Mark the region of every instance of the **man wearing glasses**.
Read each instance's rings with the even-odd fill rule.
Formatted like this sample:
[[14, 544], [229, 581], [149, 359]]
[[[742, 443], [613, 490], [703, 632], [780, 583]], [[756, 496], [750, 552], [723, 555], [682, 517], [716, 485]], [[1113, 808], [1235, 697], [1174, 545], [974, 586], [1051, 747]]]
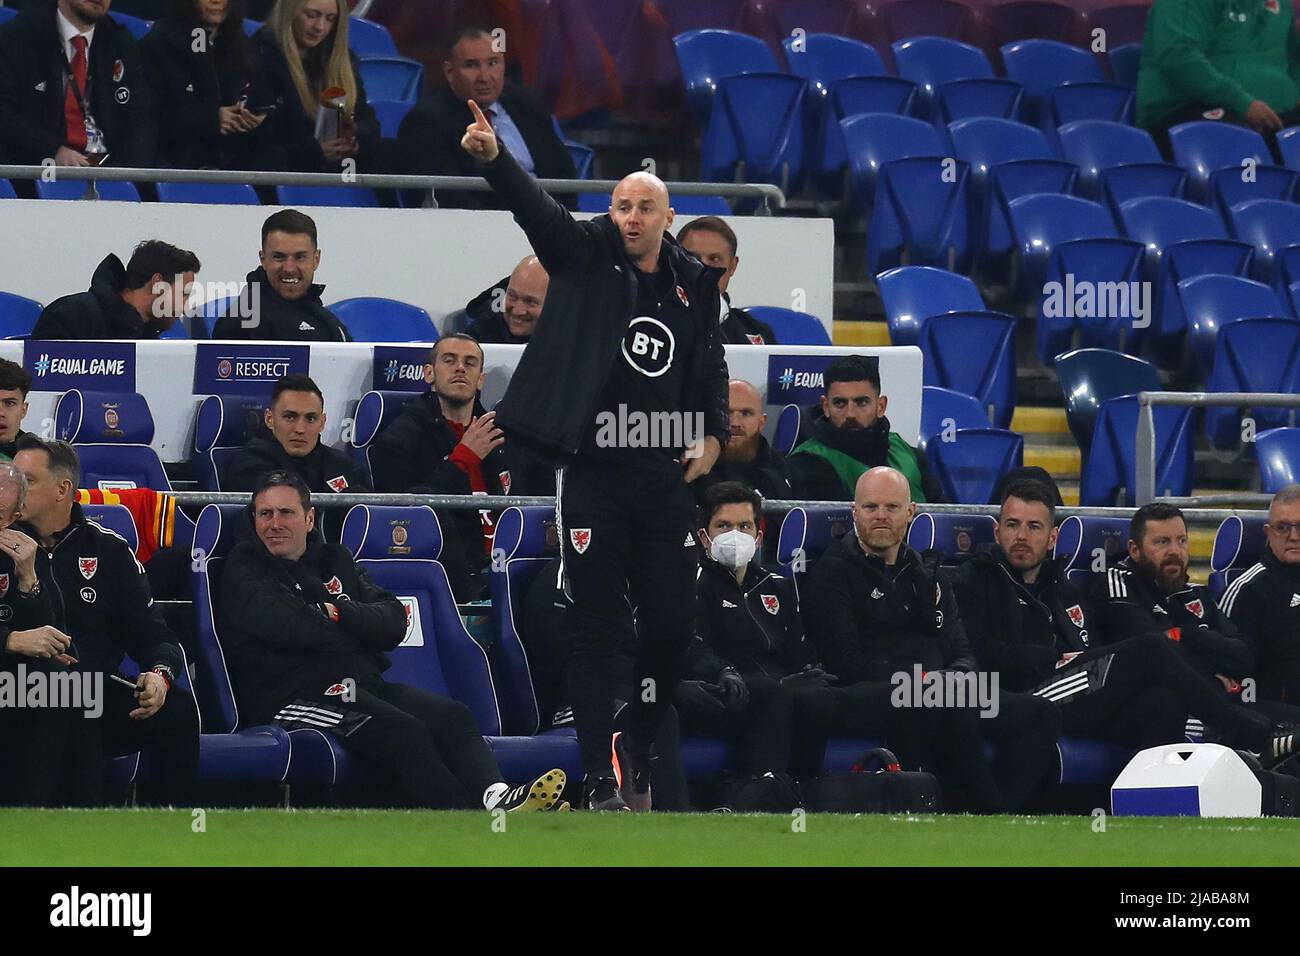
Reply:
[[1220, 609], [1254, 645], [1258, 653], [1257, 691], [1260, 701], [1283, 701], [1293, 704], [1300, 703], [1300, 485], [1292, 484], [1279, 491], [1272, 499], [1265, 528], [1267, 547], [1260, 561], [1248, 569], [1227, 588], [1220, 600]]

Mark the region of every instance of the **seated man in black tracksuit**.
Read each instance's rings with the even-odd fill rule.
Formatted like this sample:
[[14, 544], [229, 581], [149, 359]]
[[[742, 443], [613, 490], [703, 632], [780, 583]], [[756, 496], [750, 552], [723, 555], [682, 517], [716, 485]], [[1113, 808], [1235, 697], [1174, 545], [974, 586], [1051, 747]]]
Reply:
[[220, 627], [243, 725], [275, 722], [287, 728], [326, 728], [345, 747], [395, 777], [406, 803], [422, 808], [550, 809], [557, 805], [566, 779], [562, 770], [550, 771], [528, 785], [509, 789], [467, 706], [457, 701], [383, 679], [390, 652], [403, 640], [408, 625], [402, 602], [374, 584], [342, 545], [324, 544], [314, 532], [315, 514], [307, 487], [293, 473], [277, 472], [264, 477], [253, 491], [249, 516], [253, 530], [231, 550], [223, 576]]
[[[369, 450], [376, 492], [437, 495], [508, 494], [512, 485], [510, 467], [505, 455], [503, 432], [494, 425], [495, 413], [484, 410], [479, 397], [485, 378], [482, 347], [466, 333], [453, 333], [439, 339], [424, 370], [430, 389], [407, 404], [400, 415], [381, 432]], [[439, 511], [440, 521], [457, 540], [444, 543], [460, 549], [473, 578], [488, 564], [494, 530], [494, 514], [485, 508]], [[463, 594], [453, 583], [458, 599], [473, 598], [475, 593]], [[471, 582], [470, 593], [479, 589], [476, 582]]]
[[[1223, 700], [1255, 709], [1278, 725], [1260, 756], [1264, 763], [1276, 763], [1300, 748], [1300, 737], [1291, 733], [1300, 722], [1300, 708], [1273, 701], [1243, 699], [1243, 682], [1256, 675], [1256, 650], [1214, 602], [1207, 588], [1188, 583], [1189, 552], [1186, 522], [1180, 508], [1156, 501], [1138, 508], [1131, 519], [1127, 558], [1094, 577], [1088, 593], [1104, 640], [1111, 643], [1134, 637], [1156, 635], [1171, 641], [1194, 671], [1217, 686]], [[1207, 736], [1235, 742], [1238, 728], [1221, 722], [1220, 714], [1192, 712], [1204, 722]]]
[[738, 378], [729, 381], [729, 413], [730, 437], [712, 471], [696, 483], [697, 500], [703, 504], [710, 487], [721, 482], [739, 482], [753, 488], [764, 498], [782, 500], [796, 497], [790, 483], [787, 459], [772, 448], [762, 433], [767, 421], [760, 392], [751, 384]]
[[1260, 700], [1300, 704], [1300, 485], [1292, 484], [1278, 491], [1271, 501], [1265, 528], [1267, 546], [1259, 561], [1227, 587], [1220, 599], [1220, 609], [1248, 640], [1252, 642], [1258, 654], [1257, 691]]
[[141, 792], [149, 801], [180, 806], [189, 802], [199, 766], [199, 720], [193, 697], [175, 683], [185, 664], [181, 649], [153, 602], [145, 572], [125, 539], [86, 519], [75, 497], [81, 468], [74, 447], [64, 442], [44, 442], [31, 435], [23, 437], [14, 463], [28, 482], [24, 514], [48, 557], [48, 584], [53, 592], [54, 624], [71, 638], [78, 669], [110, 675], [117, 672], [127, 654], [142, 668], [133, 690], [107, 678], [103, 683], [103, 716], [85, 724], [78, 738], [74, 761], [78, 802], [102, 803], [103, 759], [143, 750], [153, 766], [153, 775], [142, 782]]
[[231, 312], [219, 318], [213, 330], [213, 339], [225, 339], [336, 342], [349, 342], [353, 340], [346, 326], [323, 305], [321, 297], [325, 287], [312, 282], [321, 261], [316, 224], [310, 217], [296, 210], [286, 209], [273, 214], [263, 224], [261, 234], [260, 267], [247, 275], [247, 285]]
[[117, 256], [110, 254], [97, 266], [88, 291], [64, 296], [47, 305], [39, 316], [31, 334], [33, 339], [157, 339], [184, 315], [187, 292], [200, 268], [200, 262], [194, 253], [156, 240], [139, 243], [125, 268]]
[[739, 738], [739, 771], [753, 775], [788, 772], [803, 781], [820, 775], [829, 733], [868, 736], [882, 728], [854, 723], [861, 710], [854, 702], [855, 689], [834, 686], [837, 678], [818, 665], [816, 651], [805, 636], [795, 584], [753, 560], [761, 542], [761, 500], [754, 490], [735, 481], [712, 485], [701, 509], [700, 543], [706, 552], [698, 580], [696, 636], [687, 658], [687, 678], [676, 696], [686, 732]]
[[853, 501], [857, 478], [869, 468], [886, 465], [902, 472], [908, 480], [913, 502], [942, 502], [942, 491], [937, 480], [928, 470], [924, 454], [892, 431], [885, 413], [889, 398], [882, 393], [877, 359], [852, 354], [832, 361], [824, 372], [824, 394], [819, 405], [806, 409], [800, 429], [802, 440], [785, 459], [796, 498], [804, 500]]
[[[872, 697], [877, 722], [892, 713], [895, 722], [888, 729], [892, 746], [902, 715], [932, 715], [940, 723], [922, 728], [929, 737], [911, 744], [930, 744], [945, 791], [960, 790], [967, 808], [985, 812], [1015, 812], [1055, 770], [1061, 721], [1059, 711], [1046, 700], [1000, 689], [991, 674], [984, 682], [980, 711], [969, 705], [969, 696], [957, 696], [956, 675], [973, 674], [976, 667], [949, 583], [943, 575], [927, 567], [903, 538], [916, 507], [910, 502], [908, 478], [892, 468], [879, 467], [866, 472], [857, 482], [853, 529], [833, 544], [808, 573], [803, 602], [808, 629], [826, 665], [844, 684], [885, 688]], [[923, 687], [930, 673], [938, 673], [939, 687], [953, 687], [951, 699], [945, 690], [934, 705], [906, 690], [918, 669]], [[983, 753], [984, 738], [1001, 743], [996, 776]], [[904, 694], [890, 695], [891, 685]]]
[[520, 261], [509, 276], [481, 293], [468, 303], [465, 310], [472, 322], [465, 330], [480, 343], [526, 345], [531, 338], [543, 308], [549, 283], [549, 276], [535, 255], [529, 255]]
[[725, 344], [778, 344], [771, 327], [755, 318], [745, 310], [732, 307], [727, 288], [739, 265], [737, 237], [725, 220], [716, 216], [696, 217], [680, 229], [676, 237], [685, 250], [700, 260], [704, 265], [725, 270], [719, 278], [720, 304], [720, 330]]
[[1023, 480], [1007, 487], [1001, 506], [996, 544], [981, 547], [953, 574], [953, 584], [964, 625], [982, 669], [998, 672], [1008, 690], [1031, 693], [1054, 702], [1061, 708], [1064, 733], [1106, 739], [1140, 748], [1184, 741], [1187, 715], [1193, 713], [1231, 731], [1240, 745], [1256, 751], [1270, 750], [1272, 722], [1264, 716], [1230, 704], [1217, 686], [1191, 669], [1172, 641], [1154, 632], [1108, 643], [1082, 591], [1049, 555], [1055, 543], [1053, 491], [1038, 481]]

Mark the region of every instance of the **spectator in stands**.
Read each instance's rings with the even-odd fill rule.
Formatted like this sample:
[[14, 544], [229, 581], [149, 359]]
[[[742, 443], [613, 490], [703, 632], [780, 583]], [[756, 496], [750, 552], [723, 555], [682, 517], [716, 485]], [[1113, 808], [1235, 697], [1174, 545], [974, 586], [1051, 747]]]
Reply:
[[1271, 502], [1265, 527], [1267, 547], [1259, 561], [1243, 573], [1227, 587], [1220, 600], [1220, 608], [1242, 635], [1252, 643], [1258, 655], [1257, 676], [1259, 697], [1264, 701], [1300, 701], [1300, 600], [1296, 596], [1300, 591], [1300, 485], [1292, 484], [1276, 493]]
[[[485, 410], [479, 397], [485, 378], [483, 349], [466, 333], [452, 333], [437, 340], [423, 374], [430, 390], [409, 402], [400, 415], [383, 430], [371, 446], [369, 456], [377, 492], [439, 495], [508, 494], [512, 485], [510, 467], [503, 448], [504, 434], [495, 424], [495, 413]], [[495, 520], [493, 512], [481, 508], [440, 512], [441, 521], [448, 530], [454, 529], [473, 576], [485, 569], [491, 552]]]
[[[1191, 668], [1205, 679], [1216, 682], [1225, 701], [1250, 705], [1242, 696], [1243, 682], [1257, 674], [1256, 650], [1214, 602], [1207, 588], [1190, 584], [1187, 574], [1189, 555], [1186, 521], [1181, 510], [1162, 501], [1139, 507], [1131, 518], [1127, 557], [1103, 574], [1094, 575], [1089, 594], [1103, 639], [1108, 642], [1153, 635], [1173, 642]], [[1259, 697], [1252, 705], [1284, 727], [1300, 725], [1300, 708]], [[1293, 752], [1291, 735], [1283, 734], [1272, 738], [1273, 752], [1263, 754], [1266, 761], [1278, 760]], [[1223, 733], [1231, 729], [1209, 723], [1214, 715], [1197, 713], [1209, 732]]]
[[982, 546], [954, 572], [953, 585], [964, 626], [982, 669], [998, 673], [1008, 690], [1031, 693], [1052, 701], [1061, 708], [1065, 734], [1101, 738], [1140, 749], [1183, 741], [1189, 712], [1230, 732], [1239, 745], [1255, 751], [1270, 751], [1272, 722], [1265, 716], [1231, 704], [1216, 684], [1192, 670], [1173, 642], [1153, 633], [1109, 643], [1097, 629], [1098, 617], [1092, 613], [1082, 586], [1069, 580], [1060, 565], [1049, 557], [1057, 537], [1052, 489], [1038, 482], [1023, 480], [1007, 488], [1001, 506], [995, 544]]
[[326, 445], [320, 439], [326, 424], [323, 395], [314, 381], [306, 375], [295, 374], [282, 377], [274, 384], [270, 404], [265, 413], [265, 423], [272, 437], [256, 434], [228, 460], [221, 484], [223, 491], [251, 491], [262, 475], [273, 470], [294, 472], [315, 494], [368, 492], [372, 490], [362, 470], [346, 453]]
[[473, 321], [465, 330], [480, 343], [499, 344], [528, 344], [543, 309], [550, 277], [535, 255], [529, 255], [519, 262], [510, 276], [480, 294], [466, 306], [466, 312]]
[[885, 413], [889, 397], [883, 395], [877, 360], [851, 355], [833, 360], [824, 371], [824, 393], [819, 406], [805, 409], [800, 434], [806, 438], [787, 457], [791, 483], [799, 499], [837, 501], [852, 500], [858, 478], [871, 467], [886, 465], [902, 472], [908, 478], [913, 502], [941, 502], [942, 488], [928, 470], [923, 452], [907, 444], [891, 427]]
[[[907, 477], [891, 467], [877, 467], [864, 472], [857, 481], [852, 530], [833, 544], [808, 572], [802, 598], [808, 629], [827, 668], [849, 686], [867, 680], [876, 691], [863, 697], [877, 723], [889, 718], [891, 685], [918, 672], [969, 673], [977, 669], [946, 575], [925, 563], [903, 538], [915, 510]], [[919, 708], [938, 715], [940, 724], [929, 739], [946, 793], [959, 789], [969, 809], [984, 812], [1014, 812], [1024, 805], [1055, 768], [1061, 713], [1046, 699], [1001, 690], [996, 683], [985, 682], [989, 706], [983, 712], [970, 705], [970, 698], [939, 694], [941, 706]], [[998, 740], [1003, 751], [996, 775], [984, 755], [984, 739]]]
[[683, 248], [707, 266], [724, 270], [719, 279], [721, 298], [720, 321], [724, 344], [776, 344], [776, 338], [770, 326], [758, 320], [744, 310], [732, 307], [727, 288], [739, 265], [737, 238], [734, 231], [722, 218], [715, 216], [695, 218], [680, 229], [676, 237]]
[[[293, 170], [338, 172], [349, 159], [355, 161], [354, 171], [383, 171], [381, 131], [376, 115], [368, 102], [357, 57], [349, 50], [349, 8], [345, 0], [279, 0], [265, 24], [253, 38], [263, 83], [282, 115], [275, 118]], [[343, 97], [345, 115], [337, 136], [318, 141], [317, 131], [318, 116], [327, 97]]]
[[[49, 580], [39, 583], [55, 590], [55, 626], [74, 642], [63, 651], [75, 654], [79, 670], [115, 674], [127, 655], [142, 668], [133, 691], [110, 679], [102, 683], [103, 714], [100, 719], [81, 722], [75, 762], [76, 788], [92, 802], [102, 802], [103, 759], [143, 750], [154, 771], [140, 783], [148, 801], [179, 806], [190, 804], [199, 758], [199, 718], [193, 697], [175, 684], [185, 668], [182, 650], [153, 602], [145, 572], [124, 539], [87, 519], [75, 499], [81, 469], [75, 449], [67, 442], [45, 442], [29, 434], [22, 439], [14, 464], [28, 482], [23, 513], [49, 558]], [[22, 545], [14, 562], [21, 568], [27, 547]]]
[[171, 0], [168, 13], [157, 21], [140, 44], [140, 52], [150, 84], [159, 133], [158, 165], [171, 167], [240, 170], [285, 169], [288, 165], [287, 151], [276, 141], [281, 120], [256, 68], [254, 49], [243, 28], [243, 0]]
[[[402, 121], [397, 140], [403, 171], [416, 175], [481, 176], [473, 159], [459, 147], [467, 125], [475, 120], [466, 102], [472, 97], [488, 117], [497, 135], [524, 169], [538, 178], [573, 179], [577, 175], [571, 156], [555, 129], [550, 112], [533, 91], [505, 80], [505, 55], [489, 32], [479, 27], [463, 27], [452, 36], [443, 68], [446, 83], [420, 102]], [[492, 192], [438, 191], [435, 195], [440, 208], [506, 208], [500, 198]], [[576, 209], [576, 195], [560, 197], [566, 206]]]
[[790, 482], [786, 458], [772, 448], [762, 433], [767, 421], [761, 394], [752, 384], [739, 379], [729, 381], [729, 404], [730, 436], [715, 467], [696, 483], [696, 495], [702, 501], [712, 486], [721, 482], [738, 482], [755, 489], [764, 498], [781, 500], [796, 498]]
[[317, 533], [309, 490], [293, 472], [275, 472], [258, 479], [247, 515], [255, 535], [245, 536], [230, 553], [224, 572], [220, 616], [224, 645], [243, 725], [275, 722], [286, 728], [330, 728], [341, 746], [392, 775], [409, 805], [425, 808], [548, 810], [556, 807], [565, 783], [565, 772], [556, 768], [524, 786], [509, 788], [469, 709], [463, 703], [410, 686], [385, 681], [382, 676], [390, 663], [385, 653], [399, 646], [407, 629], [405, 608], [393, 595], [376, 586], [342, 545], [324, 543]]
[[28, 411], [27, 396], [32, 384], [31, 375], [19, 364], [7, 359], [0, 359], [0, 461], [12, 460], [17, 451], [17, 442], [28, 433], [22, 430], [22, 423]]
[[87, 292], [63, 296], [45, 307], [39, 316], [32, 332], [33, 339], [156, 339], [175, 324], [185, 313], [188, 294], [201, 265], [194, 253], [157, 240], [150, 240], [138, 244], [125, 268], [115, 254], [109, 254], [97, 267]]
[[108, 16], [111, 0], [46, 0], [29, 4], [13, 19], [0, 28], [0, 156], [5, 162], [24, 165], [91, 166], [104, 162], [123, 167], [153, 167], [157, 136], [149, 86], [131, 33]]
[[325, 287], [312, 282], [320, 263], [321, 254], [317, 244], [317, 229], [314, 220], [297, 210], [287, 209], [273, 214], [263, 223], [261, 235], [260, 266], [246, 277], [251, 287], [240, 299], [252, 302], [252, 315], [231, 314], [219, 318], [213, 331], [213, 339], [235, 339], [352, 342], [352, 336], [340, 319], [323, 306], [321, 297]]
[[1300, 121], [1300, 84], [1296, 79], [1300, 66], [1300, 46], [1294, 41], [1292, 10], [1272, 0], [1229, 8], [1216, 0], [1160, 0], [1151, 7], [1144, 36], [1137, 87], [1137, 124], [1150, 130], [1169, 156], [1168, 129], [1183, 122], [1208, 120], [1255, 128], [1271, 140], [1278, 130]]

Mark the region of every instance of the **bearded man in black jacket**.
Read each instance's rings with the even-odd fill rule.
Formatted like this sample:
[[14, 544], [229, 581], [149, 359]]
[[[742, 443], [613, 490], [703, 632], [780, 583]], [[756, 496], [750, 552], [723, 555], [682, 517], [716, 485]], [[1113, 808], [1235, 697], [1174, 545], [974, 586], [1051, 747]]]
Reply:
[[[613, 193], [609, 214], [579, 223], [532, 179], [501, 144], [477, 102], [467, 101], [475, 117], [461, 143], [525, 231], [550, 280], [542, 317], [498, 407], [495, 422], [514, 440], [531, 442], [564, 462], [557, 480], [557, 514], [565, 589], [573, 600], [574, 647], [569, 670], [571, 698], [586, 777], [584, 805], [601, 810], [650, 810], [651, 747], [678, 685], [693, 626], [696, 555], [694, 500], [689, 485], [712, 468], [728, 435], [726, 361], [718, 330], [720, 270], [707, 268], [680, 248], [667, 231], [674, 217], [666, 187], [657, 177], [639, 171], [623, 179]], [[608, 666], [618, 651], [614, 639], [630, 605], [638, 608], [642, 629], [634, 683], [640, 690], [614, 721], [615, 684]]]
[[564, 771], [554, 769], [526, 786], [508, 787], [468, 708], [458, 701], [383, 679], [390, 652], [402, 641], [407, 626], [405, 608], [393, 595], [376, 586], [342, 545], [324, 543], [314, 533], [315, 517], [307, 487], [293, 474], [278, 471], [264, 477], [253, 492], [249, 512], [253, 532], [235, 546], [228, 558], [222, 581], [221, 627], [243, 725], [275, 722], [289, 729], [308, 727], [329, 729], [344, 747], [394, 775], [405, 799], [417, 807], [541, 810], [556, 808], [565, 783]]

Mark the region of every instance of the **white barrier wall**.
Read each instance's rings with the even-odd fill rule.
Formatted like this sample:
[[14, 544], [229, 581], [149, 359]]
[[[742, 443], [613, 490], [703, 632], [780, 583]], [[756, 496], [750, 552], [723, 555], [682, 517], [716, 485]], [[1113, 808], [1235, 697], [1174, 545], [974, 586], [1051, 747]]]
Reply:
[[[204, 266], [198, 280], [228, 287], [257, 267], [261, 224], [278, 207], [65, 201], [0, 200], [0, 289], [47, 303], [64, 294], [86, 290], [95, 266], [111, 251], [125, 261], [136, 242], [157, 238], [196, 252]], [[498, 211], [321, 208], [304, 209], [317, 222], [322, 260], [316, 279], [326, 285], [325, 304], [357, 296], [383, 296], [423, 306], [437, 323], [510, 272], [531, 247], [510, 213]], [[831, 219], [728, 217], [737, 235], [741, 265], [728, 290], [735, 306], [764, 305], [798, 308], [819, 317], [831, 333], [834, 230]], [[693, 217], [677, 218], [673, 232]]]
[[[195, 413], [204, 395], [225, 392], [267, 392], [275, 378], [290, 371], [310, 374], [325, 394], [327, 419], [324, 441], [338, 444], [359, 397], [371, 388], [423, 391], [422, 368], [427, 348], [419, 346], [386, 346], [361, 343], [345, 344], [209, 343], [178, 341], [129, 343], [103, 342], [81, 343], [0, 341], [0, 356], [23, 363], [34, 377], [25, 428], [51, 436], [54, 406], [61, 391], [71, 387], [102, 391], [138, 391], [146, 397], [156, 423], [153, 445], [165, 462], [191, 458]], [[914, 444], [919, 433], [923, 359], [917, 347], [851, 348], [727, 346], [730, 376], [754, 383], [769, 404], [769, 436], [781, 407], [788, 403], [812, 404], [821, 392], [820, 370], [838, 354], [877, 356], [884, 392], [890, 397], [889, 416], [893, 429]], [[489, 345], [485, 347], [487, 378], [483, 399], [491, 408], [500, 398], [525, 346]]]

